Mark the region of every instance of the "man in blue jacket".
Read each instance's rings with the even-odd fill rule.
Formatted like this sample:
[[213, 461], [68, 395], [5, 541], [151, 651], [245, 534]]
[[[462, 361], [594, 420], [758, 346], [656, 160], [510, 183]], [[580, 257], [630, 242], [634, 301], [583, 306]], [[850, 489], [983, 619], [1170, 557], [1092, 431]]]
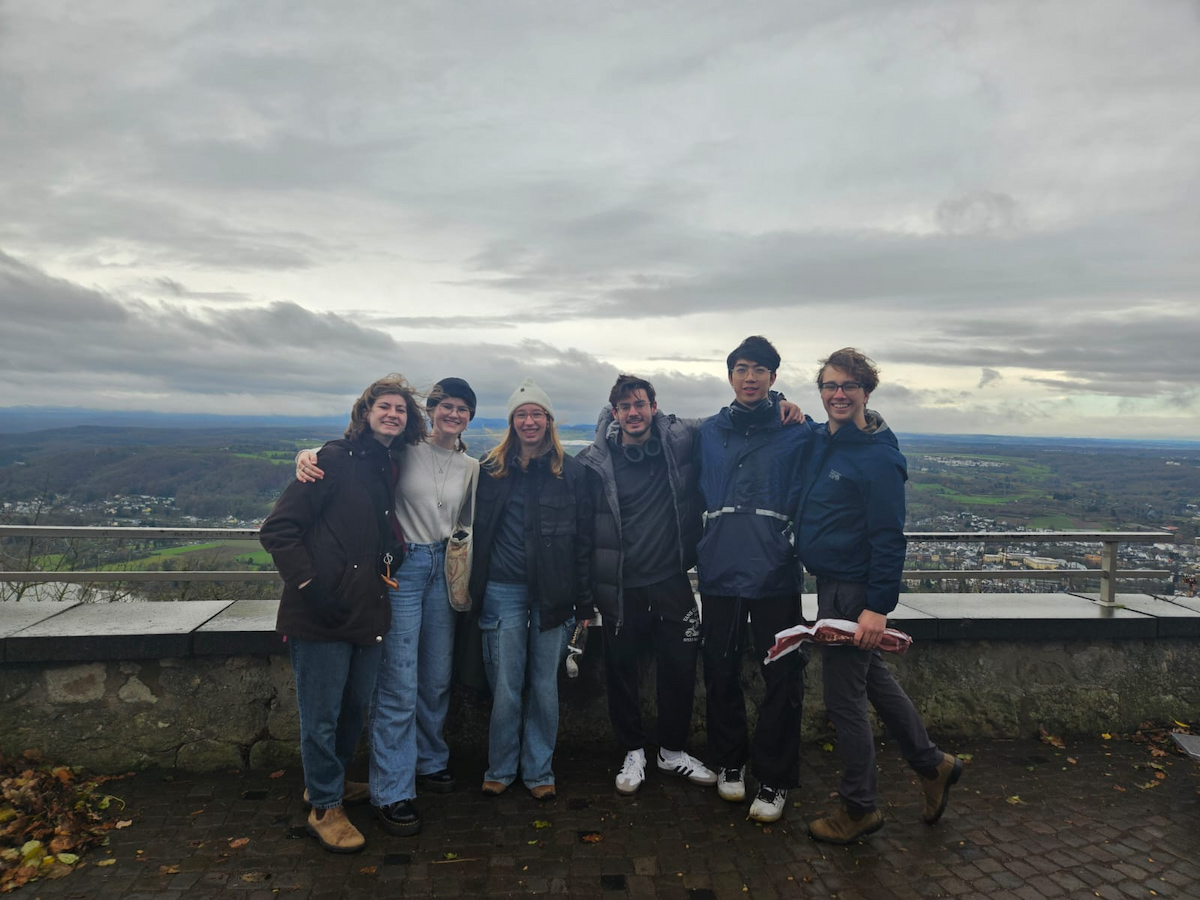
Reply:
[[934, 824], [945, 810], [950, 787], [960, 777], [962, 762], [932, 743], [915, 707], [883, 663], [877, 649], [890, 613], [897, 605], [906, 547], [904, 534], [906, 463], [895, 437], [879, 415], [865, 407], [879, 380], [876, 365], [858, 350], [845, 348], [824, 359], [816, 378], [829, 423], [814, 428], [810, 455], [804, 467], [804, 489], [796, 519], [799, 553], [806, 569], [817, 578], [818, 618], [840, 618], [858, 623], [853, 645], [823, 646], [823, 684], [827, 712], [836, 729], [844, 773], [839, 790], [841, 802], [833, 811], [809, 823], [810, 834], [817, 840], [840, 844], [848, 843], [882, 828], [884, 820], [876, 805], [875, 745], [865, 703], [870, 700], [912, 768], [921, 775], [925, 823]]
[[718, 768], [718, 795], [733, 803], [745, 798], [745, 763], [751, 758], [759, 787], [749, 815], [757, 821], [772, 822], [781, 818], [788, 790], [797, 786], [805, 656], [795, 652], [762, 669], [765, 690], [751, 749], [741, 682], [742, 641], [748, 614], [755, 647], [760, 660], [774, 643], [774, 634], [801, 622], [798, 568], [791, 538], [791, 517], [798, 501], [801, 456], [811, 429], [806, 425], [784, 428], [770, 392], [781, 358], [767, 339], [754, 335], [745, 339], [727, 358], [728, 379], [735, 395], [733, 402], [701, 425], [697, 441], [701, 490], [705, 504], [705, 531], [698, 547], [697, 569], [702, 603], [702, 634], [709, 756]]

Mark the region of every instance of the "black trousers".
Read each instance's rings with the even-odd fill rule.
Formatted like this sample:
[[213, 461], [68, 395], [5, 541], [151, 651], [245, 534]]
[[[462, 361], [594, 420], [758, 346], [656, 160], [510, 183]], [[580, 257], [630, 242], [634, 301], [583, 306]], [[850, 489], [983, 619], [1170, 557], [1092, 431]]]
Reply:
[[[699, 618], [688, 577], [681, 573], [655, 585], [623, 590], [624, 620], [618, 633], [615, 620], [604, 618], [606, 684], [610, 719], [617, 742], [627, 751], [645, 747], [647, 740], [640, 711], [639, 686], [639, 659], [645, 652], [652, 652], [656, 662], [656, 684], [659, 746], [671, 750], [684, 750], [690, 728], [700, 641]], [[678, 610], [690, 607], [680, 622], [665, 618], [659, 610]]]
[[761, 661], [774, 643], [775, 633], [801, 623], [800, 595], [766, 598], [741, 598], [703, 595], [702, 600], [702, 646], [707, 703], [707, 728], [710, 763], [722, 768], [741, 767], [749, 759], [758, 782], [776, 788], [793, 788], [799, 785], [799, 759], [803, 692], [803, 669], [808, 659], [804, 647], [760, 668], [766, 689], [759, 711], [752, 748], [748, 739], [746, 707], [741, 680], [741, 673], [746, 617], [749, 613], [755, 655]]
[[[910, 699], [884, 664], [879, 651], [862, 651], [850, 645], [823, 645], [822, 650], [824, 696], [827, 713], [835, 728], [843, 772], [839, 793], [847, 808], [856, 813], [873, 810], [876, 805], [877, 785], [876, 746], [868, 717], [867, 702], [874, 707], [911, 767], [920, 772], [934, 768], [940, 763], [943, 754], [930, 739], [920, 716]], [[855, 621], [865, 608], [867, 590], [865, 584], [818, 579], [818, 618], [839, 618]]]

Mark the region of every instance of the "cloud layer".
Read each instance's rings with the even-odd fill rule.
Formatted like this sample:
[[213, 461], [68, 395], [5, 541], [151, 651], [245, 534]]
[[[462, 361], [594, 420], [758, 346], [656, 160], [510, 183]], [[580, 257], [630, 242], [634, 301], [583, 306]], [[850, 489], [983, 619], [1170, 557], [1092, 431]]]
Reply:
[[900, 430], [1198, 437], [1200, 222], [1194, 196], [1200, 177], [1200, 19], [1193, 2], [1101, 0], [1084, 16], [1067, 4], [932, 2], [563, 5], [267, 4], [133, 2], [111, 7], [52, 1], [0, 6], [0, 301], [0, 405], [43, 404], [233, 412], [337, 412], [372, 378], [397, 368], [423, 384], [450, 373], [466, 376], [497, 411], [522, 375], [542, 380], [570, 419], [589, 422], [618, 369], [651, 373], [666, 407], [696, 415], [727, 400], [722, 358], [746, 333], [766, 333], [785, 356], [779, 384], [819, 416], [811, 381], [817, 359], [838, 346], [861, 345], [885, 367], [875, 401]]

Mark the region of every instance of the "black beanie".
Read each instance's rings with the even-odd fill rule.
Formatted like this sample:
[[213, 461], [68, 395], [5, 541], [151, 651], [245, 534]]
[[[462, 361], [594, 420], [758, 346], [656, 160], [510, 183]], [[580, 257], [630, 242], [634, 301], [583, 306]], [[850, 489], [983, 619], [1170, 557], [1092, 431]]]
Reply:
[[455, 377], [449, 377], [441, 380], [435, 384], [434, 389], [427, 399], [427, 408], [432, 409], [445, 397], [459, 398], [465, 401], [470, 411], [470, 419], [475, 418], [477, 403], [476, 394], [466, 380]]

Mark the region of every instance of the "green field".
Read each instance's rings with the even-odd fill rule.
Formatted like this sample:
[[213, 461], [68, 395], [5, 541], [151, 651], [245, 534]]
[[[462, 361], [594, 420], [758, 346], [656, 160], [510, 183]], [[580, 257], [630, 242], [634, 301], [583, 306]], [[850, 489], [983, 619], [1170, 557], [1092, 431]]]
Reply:
[[1007, 504], [1016, 501], [1035, 499], [1044, 499], [1044, 495], [1041, 491], [1031, 488], [1023, 488], [1004, 495], [985, 494], [965, 494], [941, 484], [929, 482], [910, 482], [908, 489], [917, 494], [933, 495], [965, 505], [974, 505], [995, 506]]

